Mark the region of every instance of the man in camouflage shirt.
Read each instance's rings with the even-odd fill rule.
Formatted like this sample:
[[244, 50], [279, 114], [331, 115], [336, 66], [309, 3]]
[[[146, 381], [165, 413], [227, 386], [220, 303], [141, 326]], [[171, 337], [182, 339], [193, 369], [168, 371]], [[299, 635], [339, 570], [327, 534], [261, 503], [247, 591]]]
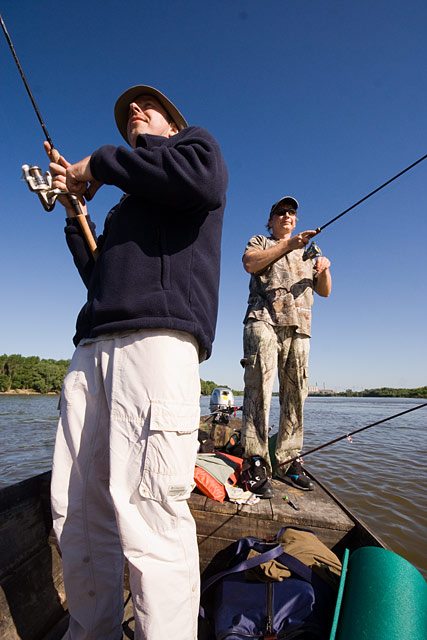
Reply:
[[[279, 377], [280, 419], [275, 453], [278, 464], [299, 454], [303, 444], [303, 405], [308, 392], [308, 361], [311, 324], [311, 306], [313, 302], [313, 290], [321, 296], [328, 297], [331, 291], [330, 261], [325, 257], [303, 260], [304, 248], [317, 232], [310, 230], [292, 236], [297, 220], [296, 213], [299, 203], [292, 197], [286, 196], [272, 206], [267, 226], [271, 237], [260, 235], [252, 237], [248, 243], [243, 258], [244, 269], [251, 274], [248, 307], [244, 321], [244, 356], [242, 363], [245, 368], [245, 385], [243, 411], [242, 440], [246, 458], [263, 457], [266, 469], [266, 476], [257, 476], [261, 481], [255, 491], [265, 497], [272, 497], [273, 491], [267, 476], [272, 472], [268, 449], [268, 423], [272, 391], [277, 368]], [[285, 476], [298, 488], [311, 490], [313, 485], [303, 471], [299, 461], [276, 469], [279, 476]]]

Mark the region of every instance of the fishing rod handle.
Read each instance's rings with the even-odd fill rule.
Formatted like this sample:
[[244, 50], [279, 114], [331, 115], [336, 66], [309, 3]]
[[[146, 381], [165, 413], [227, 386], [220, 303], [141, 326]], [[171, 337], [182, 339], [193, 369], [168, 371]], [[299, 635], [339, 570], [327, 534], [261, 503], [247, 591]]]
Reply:
[[81, 205], [77, 196], [73, 194], [67, 194], [71, 206], [74, 212], [76, 218], [79, 224], [85, 239], [93, 256], [94, 260], [96, 260], [98, 256], [98, 249], [94, 238], [88, 223], [86, 214], [84, 214], [82, 210]]
[[[82, 213], [81, 207], [77, 197], [70, 194], [69, 196], [69, 200], [79, 224], [86, 241], [93, 256], [94, 260], [96, 260], [98, 256], [98, 249], [87, 221], [86, 215]], [[49, 154], [51, 161], [58, 164], [61, 156], [58, 150], [52, 146], [51, 147]]]
[[51, 146], [51, 149], [49, 153], [49, 157], [51, 161], [57, 164], [58, 164], [61, 156], [57, 149]]
[[81, 228], [83, 234], [91, 252], [94, 259], [96, 261], [98, 257], [98, 249], [87, 220], [87, 215], [80, 213], [75, 216]]
[[[98, 249], [87, 220], [87, 216], [83, 212], [78, 197], [73, 194], [67, 193], [67, 196], [72, 209], [79, 224], [85, 239], [93, 256], [94, 260], [96, 260], [98, 256]], [[60, 158], [60, 153], [55, 148], [51, 148], [49, 155], [53, 162], [58, 163]]]

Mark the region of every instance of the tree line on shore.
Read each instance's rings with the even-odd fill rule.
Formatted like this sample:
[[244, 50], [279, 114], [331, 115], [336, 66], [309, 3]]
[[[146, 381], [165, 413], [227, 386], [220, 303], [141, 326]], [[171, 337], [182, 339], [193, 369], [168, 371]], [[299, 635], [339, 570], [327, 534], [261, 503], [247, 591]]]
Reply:
[[411, 398], [427, 398], [427, 386], [411, 389], [403, 388], [390, 388], [386, 387], [371, 389], [366, 389], [362, 391], [354, 391], [349, 389], [344, 392], [336, 393], [330, 395], [349, 397], [388, 397]]
[[236, 390], [232, 389], [226, 384], [218, 384], [210, 380], [207, 381], [200, 379], [201, 387], [201, 395], [206, 396], [210, 396], [215, 388], [223, 388], [230, 389], [234, 395], [243, 395], [243, 391]]
[[61, 389], [62, 383], [70, 363], [70, 360], [41, 359], [37, 356], [24, 357], [18, 354], [7, 355], [5, 354], [0, 356], [0, 392], [25, 390], [34, 391], [40, 393], [58, 393]]
[[[59, 393], [61, 389], [64, 378], [70, 364], [70, 360], [41, 359], [37, 356], [31, 356], [27, 357], [17, 354], [8, 355], [4, 354], [0, 356], [0, 392], [29, 391], [41, 393]], [[210, 395], [215, 388], [221, 386], [227, 387], [227, 385], [219, 385], [212, 381], [207, 381], [201, 380], [201, 391], [202, 395]]]
[[[36, 356], [25, 357], [18, 354], [6, 355], [0, 355], [0, 392], [5, 392], [26, 390], [41, 393], [60, 393], [63, 381], [71, 360], [42, 359]], [[383, 387], [375, 389], [366, 389], [362, 391], [354, 391], [348, 388], [345, 392], [313, 394], [320, 397], [330, 396], [345, 397], [389, 397], [412, 398], [427, 398], [427, 386], [412, 389]], [[226, 385], [222, 385], [210, 380], [201, 380], [201, 395], [210, 396], [215, 388], [220, 387], [230, 388]], [[234, 395], [243, 395], [243, 391], [233, 390]]]

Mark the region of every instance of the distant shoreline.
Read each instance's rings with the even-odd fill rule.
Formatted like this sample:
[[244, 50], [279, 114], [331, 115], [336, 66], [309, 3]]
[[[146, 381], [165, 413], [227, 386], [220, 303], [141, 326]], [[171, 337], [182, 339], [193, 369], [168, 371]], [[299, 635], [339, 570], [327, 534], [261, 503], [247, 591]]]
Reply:
[[33, 389], [14, 389], [16, 390], [11, 390], [3, 392], [0, 392], [0, 395], [59, 395], [59, 392], [48, 392], [44, 393], [32, 390]]
[[[391, 389], [392, 393], [386, 388], [382, 390], [367, 390], [356, 392], [343, 392], [309, 393], [308, 397], [322, 398], [333, 397], [371, 397], [394, 398], [398, 398], [427, 399], [427, 386], [416, 390], [406, 389], [401, 389], [397, 390]], [[52, 391], [43, 393], [29, 389], [12, 389], [8, 391], [0, 391], [0, 396], [14, 396], [37, 395], [60, 395], [60, 391], [56, 392]], [[243, 391], [233, 391], [235, 396], [243, 396]], [[210, 394], [201, 394], [201, 397], [210, 397]], [[272, 396], [279, 396], [278, 392], [273, 392]]]

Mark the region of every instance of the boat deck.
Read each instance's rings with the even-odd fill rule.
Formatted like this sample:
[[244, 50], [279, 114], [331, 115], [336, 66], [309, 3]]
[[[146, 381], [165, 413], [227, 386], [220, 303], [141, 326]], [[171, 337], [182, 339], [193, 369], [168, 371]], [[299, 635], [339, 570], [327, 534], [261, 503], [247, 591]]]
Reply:
[[[41, 638], [45, 640], [61, 640], [67, 625], [67, 614], [60, 555], [52, 531], [49, 496], [50, 473], [45, 473], [3, 490], [0, 495], [0, 636], [6, 640]], [[205, 570], [215, 554], [239, 538], [249, 535], [263, 538], [275, 535], [282, 526], [296, 526], [314, 531], [322, 541], [340, 557], [345, 547], [351, 550], [363, 545], [386, 546], [325, 487], [306, 470], [315, 484], [314, 491], [304, 492], [279, 481], [273, 481], [275, 496], [271, 499], [265, 499], [253, 506], [239, 505], [226, 501], [222, 503], [213, 501], [196, 490], [191, 495], [189, 505], [196, 522], [200, 557], [201, 572]], [[131, 600], [126, 611], [125, 619], [128, 623], [124, 630], [125, 636], [131, 638], [133, 633]], [[287, 494], [299, 509], [295, 510], [284, 499]], [[125, 596], [129, 590], [125, 579]]]
[[[325, 487], [311, 474], [307, 471], [315, 485], [314, 491], [301, 491], [279, 480], [272, 481], [275, 492], [273, 499], [264, 499], [252, 506], [239, 505], [226, 501], [220, 503], [212, 500], [196, 490], [191, 495], [189, 505], [197, 526], [197, 531], [201, 572], [205, 570], [215, 554], [239, 538], [250, 535], [263, 538], [275, 535], [282, 526], [295, 526], [312, 530], [328, 547], [333, 549], [340, 558], [345, 547], [351, 550], [363, 544], [378, 546], [384, 546], [383, 542], [378, 538], [360, 521]], [[124, 637], [132, 639], [134, 626], [132, 601], [126, 605], [124, 620]], [[300, 510], [296, 510], [283, 498], [287, 496]], [[199, 635], [200, 640], [204, 639], [203, 630]]]
[[[342, 545], [352, 547], [351, 539], [357, 527], [359, 535], [361, 530], [358, 526], [359, 521], [325, 488], [311, 475], [315, 486], [314, 491], [302, 491], [279, 480], [272, 481], [275, 492], [273, 499], [263, 499], [253, 506], [239, 505], [226, 501], [222, 503], [213, 501], [199, 492], [193, 492], [189, 501], [189, 505], [197, 524], [201, 568], [203, 572], [213, 555], [238, 538], [249, 535], [263, 538], [275, 535], [282, 526], [295, 526], [312, 530], [330, 548], [336, 549]], [[372, 539], [367, 542], [378, 546], [383, 544], [372, 533]], [[286, 495], [300, 510], [295, 510], [285, 499]], [[362, 525], [366, 531], [366, 525]]]
[[[272, 480], [274, 495], [272, 499], [261, 499], [255, 506], [238, 505], [227, 500], [221, 503], [209, 499], [197, 490], [193, 491], [188, 504], [196, 521], [200, 556], [200, 564], [202, 573], [216, 553], [239, 538], [250, 535], [262, 538], [273, 536], [284, 526], [295, 526], [314, 531], [322, 542], [340, 556], [346, 547], [351, 551], [360, 546], [371, 545], [385, 547], [384, 543], [378, 538], [326, 487], [305, 467], [305, 471], [314, 483], [314, 491], [304, 491], [283, 480]], [[201, 429], [220, 447], [228, 442], [233, 431], [238, 431], [241, 427], [241, 418], [230, 417], [225, 424], [213, 423], [210, 415], [201, 417]], [[286, 495], [300, 510], [294, 509], [285, 499]]]

